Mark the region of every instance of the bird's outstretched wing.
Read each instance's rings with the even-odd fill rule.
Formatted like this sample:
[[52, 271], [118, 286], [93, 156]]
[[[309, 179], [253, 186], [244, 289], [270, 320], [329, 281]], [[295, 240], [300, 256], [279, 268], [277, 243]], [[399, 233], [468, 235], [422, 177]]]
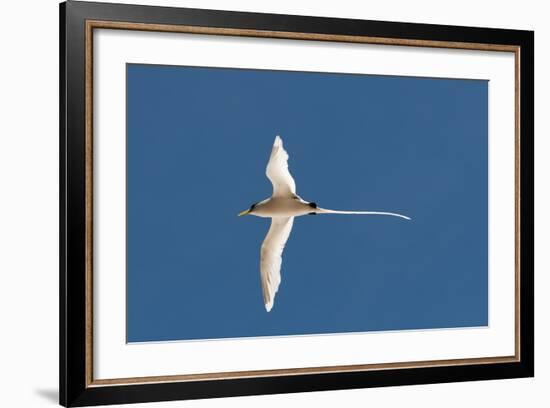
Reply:
[[261, 273], [261, 282], [263, 294], [263, 298], [266, 309], [269, 312], [272, 308], [275, 296], [281, 281], [281, 277], [280, 273], [282, 261], [282, 256], [283, 250], [288, 239], [292, 228], [294, 217], [272, 217], [271, 226], [261, 247], [260, 269]]
[[266, 174], [273, 186], [273, 197], [294, 197], [296, 194], [296, 186], [293, 178], [288, 169], [288, 154], [284, 148], [282, 140], [280, 136], [276, 136], [269, 161], [266, 170]]

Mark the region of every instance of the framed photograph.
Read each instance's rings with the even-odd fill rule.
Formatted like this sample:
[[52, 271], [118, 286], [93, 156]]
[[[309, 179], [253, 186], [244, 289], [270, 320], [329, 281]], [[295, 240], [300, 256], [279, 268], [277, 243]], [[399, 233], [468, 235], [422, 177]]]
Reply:
[[524, 31], [67, 1], [60, 6], [60, 219], [60, 404], [78, 406], [523, 377], [534, 375], [533, 271], [534, 33]]

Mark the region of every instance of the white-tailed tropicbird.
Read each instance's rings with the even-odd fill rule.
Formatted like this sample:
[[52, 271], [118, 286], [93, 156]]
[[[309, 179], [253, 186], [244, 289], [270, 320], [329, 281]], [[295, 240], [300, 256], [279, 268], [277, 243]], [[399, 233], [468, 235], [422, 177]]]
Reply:
[[251, 205], [249, 209], [242, 211], [239, 216], [248, 214], [272, 219], [270, 228], [261, 247], [260, 263], [261, 283], [265, 307], [268, 312], [272, 309], [275, 296], [281, 280], [280, 274], [283, 250], [288, 239], [293, 225], [294, 217], [311, 214], [353, 214], [394, 216], [409, 220], [411, 219], [404, 215], [389, 212], [367, 211], [347, 211], [331, 210], [318, 207], [316, 203], [306, 201], [297, 195], [295, 182], [288, 168], [288, 154], [284, 148], [281, 136], [276, 136], [266, 170], [266, 174], [273, 186], [273, 192], [272, 197]]

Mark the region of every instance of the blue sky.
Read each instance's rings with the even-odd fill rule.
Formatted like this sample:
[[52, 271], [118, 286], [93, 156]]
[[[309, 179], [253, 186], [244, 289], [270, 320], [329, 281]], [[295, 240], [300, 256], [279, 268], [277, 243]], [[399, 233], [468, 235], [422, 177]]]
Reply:
[[[487, 109], [488, 81], [144, 65], [127, 65], [128, 267], [127, 332], [129, 342], [459, 327], [488, 325], [487, 227]], [[271, 184], [264, 174], [274, 137], [279, 134], [283, 139], [299, 195], [326, 208], [391, 211], [410, 215], [412, 222], [392, 217], [319, 215], [297, 218], [283, 256], [282, 281], [272, 312], [266, 313], [262, 300], [259, 273], [259, 249], [271, 221], [254, 217], [237, 217], [238, 212], [271, 195]]]

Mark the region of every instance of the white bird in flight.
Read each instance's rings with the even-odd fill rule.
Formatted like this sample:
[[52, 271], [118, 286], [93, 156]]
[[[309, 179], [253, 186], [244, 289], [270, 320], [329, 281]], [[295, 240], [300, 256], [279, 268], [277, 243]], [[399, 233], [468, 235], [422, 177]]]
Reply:
[[271, 218], [271, 225], [261, 247], [260, 263], [261, 281], [263, 296], [265, 307], [268, 312], [272, 309], [276, 293], [281, 281], [280, 274], [283, 250], [288, 239], [293, 225], [294, 217], [306, 215], [323, 214], [353, 214], [394, 216], [409, 220], [411, 219], [404, 215], [389, 212], [367, 211], [345, 211], [331, 210], [318, 207], [316, 203], [306, 201], [297, 195], [295, 182], [288, 168], [288, 154], [284, 148], [281, 136], [276, 136], [266, 171], [266, 175], [273, 185], [273, 193], [271, 198], [252, 204], [250, 208], [241, 212], [238, 216], [251, 215], [267, 218]]

